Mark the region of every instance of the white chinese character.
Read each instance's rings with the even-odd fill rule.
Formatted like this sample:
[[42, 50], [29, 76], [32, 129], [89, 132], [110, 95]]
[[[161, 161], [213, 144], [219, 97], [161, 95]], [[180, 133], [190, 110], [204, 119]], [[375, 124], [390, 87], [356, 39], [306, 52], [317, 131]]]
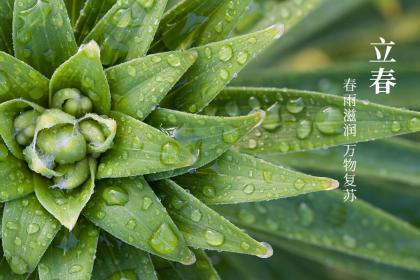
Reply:
[[344, 198], [344, 202], [351, 201], [349, 202], [354, 202], [357, 198], [355, 194], [353, 193], [357, 191], [354, 189], [345, 189], [345, 193], [346, 191]]
[[343, 88], [344, 88], [346, 92], [353, 92], [356, 87], [357, 89], [357, 84], [355, 79], [354, 79], [349, 78], [344, 80], [344, 84]]
[[352, 94], [348, 95], [345, 95], [344, 98], [344, 106], [346, 107], [350, 106], [348, 107], [355, 107], [356, 105], [356, 94]]
[[372, 85], [370, 87], [376, 86], [375, 87], [375, 93], [377, 94], [382, 93], [389, 94], [391, 89], [391, 87], [395, 87], [396, 83], [396, 78], [392, 75], [396, 72], [392, 69], [388, 70], [386, 70], [380, 67], [378, 71], [371, 71], [372, 75], [371, 81], [373, 81]]
[[344, 126], [344, 136], [348, 137], [351, 136], [356, 137], [357, 135], [357, 125], [356, 123], [352, 123], [348, 124], [346, 123]]
[[344, 157], [353, 157], [355, 153], [356, 144], [347, 144], [349, 145], [345, 145], [346, 149], [346, 153], [345, 153]]
[[[394, 58], [388, 59], [388, 57], [392, 48], [395, 44], [392, 40], [388, 43], [386, 42], [384, 38], [380, 37], [380, 42], [378, 43], [371, 43], [372, 47], [373, 45], [375, 50], [376, 56], [376, 60], [370, 60], [370, 62], [396, 62], [396, 60]], [[379, 46], [386, 47], [384, 55], [382, 55], [381, 51], [379, 47]]]

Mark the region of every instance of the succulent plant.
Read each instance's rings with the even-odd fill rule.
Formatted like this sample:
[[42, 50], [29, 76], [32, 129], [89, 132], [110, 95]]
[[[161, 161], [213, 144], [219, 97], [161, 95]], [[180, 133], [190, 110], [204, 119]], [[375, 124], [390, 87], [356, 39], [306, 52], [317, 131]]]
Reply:
[[[0, 279], [23, 279], [29, 275], [43, 279], [152, 279], [168, 277], [175, 271], [181, 277], [196, 279], [219, 279], [218, 275], [204, 250], [213, 250], [253, 255], [263, 258], [271, 257], [273, 250], [268, 243], [258, 241], [233, 224], [228, 219], [268, 240], [274, 238], [257, 230], [267, 227], [274, 232], [280, 227], [292, 241], [277, 239], [279, 243], [291, 244], [308, 239], [310, 244], [322, 241], [325, 247], [369, 259], [380, 259], [383, 263], [411, 268], [418, 266], [420, 249], [407, 241], [419, 240], [416, 232], [400, 226], [400, 222], [359, 201], [351, 219], [364, 216], [372, 235], [358, 241], [354, 236], [362, 232], [342, 222], [341, 195], [338, 191], [327, 192], [320, 200], [304, 194], [338, 188], [338, 182], [332, 179], [307, 175], [284, 167], [275, 160], [276, 155], [320, 148], [420, 131], [420, 113], [358, 101], [359, 136], [352, 140], [343, 135], [343, 98], [314, 92], [270, 88], [226, 88], [227, 84], [257, 55], [282, 35], [284, 25], [278, 24], [249, 34], [233, 36], [251, 0], [171, 1], [167, 10], [167, 0], [5, 0], [0, 3], [0, 174], [0, 197], [2, 218], [1, 237], [5, 261], [0, 262]], [[344, 225], [341, 232], [322, 230], [328, 227], [321, 222], [309, 229], [316, 211], [331, 203], [335, 206], [331, 219], [333, 224]], [[376, 236], [389, 233], [390, 228], [401, 241], [389, 246], [377, 244], [379, 251], [356, 246], [356, 242], [375, 245]], [[276, 199], [299, 195], [298, 199], [276, 203]], [[387, 253], [393, 250], [404, 251], [396, 257]], [[336, 244], [343, 233], [344, 245]], [[272, 199], [272, 204], [258, 204]], [[375, 223], [382, 223], [378, 230]]]

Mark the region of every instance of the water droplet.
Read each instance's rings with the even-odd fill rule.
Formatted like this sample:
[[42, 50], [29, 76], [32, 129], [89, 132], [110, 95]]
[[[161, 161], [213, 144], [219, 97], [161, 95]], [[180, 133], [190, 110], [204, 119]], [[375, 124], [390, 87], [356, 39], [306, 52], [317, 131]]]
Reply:
[[420, 130], [420, 118], [414, 117], [416, 118], [412, 118], [408, 123], [408, 127], [410, 131], [415, 132]]
[[280, 105], [278, 103], [274, 103], [273, 105], [266, 110], [266, 116], [262, 124], [262, 126], [265, 130], [269, 131], [273, 131], [279, 128], [281, 125]]
[[136, 221], [133, 219], [131, 219], [127, 222], [126, 227], [130, 230], [134, 230], [137, 225]]
[[205, 50], [205, 54], [206, 58], [210, 59], [212, 56], [212, 52], [210, 48], [208, 47], [206, 47]]
[[327, 107], [318, 112], [315, 118], [315, 124], [319, 131], [325, 134], [330, 135], [339, 134], [343, 132], [343, 128], [344, 124], [343, 120], [343, 116], [342, 112], [338, 109], [333, 107]]
[[202, 191], [204, 195], [205, 196], [209, 198], [212, 198], [216, 196], [216, 192], [214, 187], [210, 185], [205, 185], [202, 190]]
[[113, 18], [113, 22], [117, 27], [124, 28], [128, 26], [132, 23], [132, 18], [131, 13], [129, 9], [120, 9], [114, 14]]
[[28, 272], [29, 267], [28, 265], [21, 257], [17, 256], [12, 256], [9, 261], [10, 268], [11, 268], [14, 273], [19, 274], [24, 274]]
[[195, 222], [199, 222], [201, 219], [202, 215], [200, 211], [201, 210], [195, 209], [191, 212], [191, 220], [193, 220]]
[[304, 185], [305, 187], [305, 182], [301, 179], [300, 178], [298, 179], [294, 182], [294, 187], [296, 190], [300, 190], [303, 189]]
[[356, 247], [356, 243], [357, 243], [355, 238], [347, 234], [346, 234], [344, 235], [343, 236], [343, 241], [345, 246], [349, 248], [354, 248]]
[[231, 116], [238, 116], [240, 113], [239, 107], [235, 101], [228, 101], [230, 102], [226, 102], [225, 106], [225, 110], [228, 115]]
[[254, 139], [249, 139], [248, 142], [248, 148], [251, 149], [255, 149], [257, 146], [257, 141]]
[[296, 130], [296, 134], [297, 138], [301, 139], [305, 139], [306, 138], [311, 134], [312, 130], [312, 125], [313, 125], [312, 121], [308, 120], [301, 120], [298, 124]]
[[248, 53], [244, 51], [242, 51], [238, 53], [237, 62], [242, 65], [243, 65], [248, 61], [248, 57], [249, 57]]
[[401, 126], [400, 122], [396, 121], [393, 121], [391, 125], [391, 131], [394, 133], [396, 133], [400, 131], [401, 130]]
[[229, 61], [232, 58], [233, 54], [233, 50], [231, 46], [224, 46], [220, 49], [219, 54], [219, 59], [225, 62]]
[[306, 203], [302, 202], [298, 205], [297, 212], [300, 224], [304, 226], [308, 226], [311, 225], [314, 220], [315, 216], [313, 211]]
[[39, 232], [40, 228], [40, 226], [39, 225], [35, 223], [32, 223], [28, 225], [27, 228], [27, 233], [30, 234], [34, 234]]
[[273, 181], [272, 180], [272, 172], [268, 170], [263, 170], [263, 177], [264, 181], [269, 182]]
[[223, 135], [223, 141], [228, 144], [230, 144], [234, 143], [239, 139], [240, 135], [239, 129], [231, 127], [224, 130]]
[[69, 268], [69, 273], [76, 273], [82, 271], [83, 267], [82, 269], [82, 266], [78, 265], [74, 265]]
[[229, 74], [228, 70], [224, 69], [221, 69], [219, 75], [223, 80], [227, 80], [229, 78]]
[[6, 228], [10, 230], [17, 230], [19, 227], [19, 225], [15, 222], [10, 221], [6, 223]]
[[22, 241], [20, 237], [15, 237], [14, 244], [17, 246], [21, 246], [22, 245]]
[[244, 186], [243, 191], [246, 194], [252, 194], [255, 190], [255, 186], [252, 184], [248, 184]]
[[179, 160], [179, 154], [180, 152], [178, 144], [174, 142], [168, 142], [162, 146], [161, 154], [160, 158], [163, 164], [169, 165], [173, 165], [177, 163]]
[[173, 67], [177, 67], [181, 66], [181, 61], [179, 57], [173, 54], [170, 54], [167, 59], [167, 62]]
[[224, 242], [225, 237], [224, 236], [223, 234], [219, 232], [212, 229], [207, 229], [205, 233], [205, 238], [207, 243], [212, 246], [221, 246]]
[[165, 223], [163, 223], [156, 231], [148, 242], [152, 249], [158, 253], [163, 254], [168, 254], [175, 250], [175, 249], [178, 245], [178, 238], [173, 231], [169, 225]]
[[107, 205], [114, 206], [114, 205], [123, 206], [129, 201], [129, 197], [127, 191], [117, 186], [110, 186], [106, 188], [105, 189], [102, 194], [102, 197], [105, 201]]
[[155, 0], [137, 0], [139, 4], [145, 8], [151, 8], [154, 4]]
[[242, 248], [240, 249], [247, 250], [251, 247], [250, 246], [247, 242], [242, 242], [240, 246]]
[[152, 199], [147, 196], [146, 195], [143, 199], [142, 208], [144, 210], [150, 209], [149, 208], [153, 202]]
[[130, 65], [130, 66], [127, 67], [127, 73], [131, 76], [133, 77], [136, 76], [137, 73], [136, 68]]
[[299, 97], [301, 98], [293, 99], [289, 100], [287, 103], [286, 107], [289, 112], [295, 114], [299, 113], [303, 110], [305, 105], [304, 104], [303, 98]]

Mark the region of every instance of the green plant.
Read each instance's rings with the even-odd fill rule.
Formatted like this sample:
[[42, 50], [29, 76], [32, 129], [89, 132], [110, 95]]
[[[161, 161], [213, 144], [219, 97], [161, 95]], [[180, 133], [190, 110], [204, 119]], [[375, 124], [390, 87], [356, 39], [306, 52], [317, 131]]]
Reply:
[[[348, 143], [349, 139], [342, 135], [343, 101], [341, 97], [297, 90], [254, 88], [224, 88], [249, 61], [282, 35], [283, 26], [277, 24], [257, 32], [230, 38], [251, 1], [247, 0], [181, 1], [165, 14], [166, 0], [73, 1], [51, 0], [5, 0], [0, 5], [0, 102], [0, 174], [0, 201], [2, 205], [2, 248], [6, 260], [0, 263], [0, 279], [23, 279], [30, 274], [41, 279], [134, 279], [163, 277], [172, 277], [175, 270], [180, 277], [218, 279], [218, 275], [204, 249], [255, 255], [264, 258], [272, 256], [272, 248], [268, 243], [258, 242], [225, 218], [251, 229], [255, 236], [272, 240], [280, 247], [293, 242], [280, 242], [286, 237], [315, 244], [324, 243], [322, 247], [411, 269], [420, 267], [418, 246], [409, 242], [418, 241], [419, 232], [361, 201], [355, 204], [351, 224], [343, 221], [343, 211], [337, 203], [330, 219], [342, 229], [333, 231], [321, 223], [310, 229], [316, 211], [323, 211], [333, 202], [341, 202], [341, 194], [332, 190], [318, 200], [309, 195], [279, 204], [244, 204], [229, 206], [215, 205], [264, 201], [338, 188], [336, 180], [302, 174], [268, 161], [270, 156]], [[355, 142], [420, 131], [420, 113], [358, 101], [359, 133]], [[355, 240], [362, 230], [351, 226], [360, 217], [365, 217], [371, 235], [361, 240]], [[399, 240], [391, 244], [375, 243], [377, 238], [384, 240], [398, 236]], [[374, 244], [379, 250], [356, 246], [356, 242]], [[276, 238], [280, 226], [284, 234]], [[189, 266], [174, 265], [175, 261]], [[344, 237], [343, 245], [336, 244]], [[308, 244], [297, 242], [296, 247]]]

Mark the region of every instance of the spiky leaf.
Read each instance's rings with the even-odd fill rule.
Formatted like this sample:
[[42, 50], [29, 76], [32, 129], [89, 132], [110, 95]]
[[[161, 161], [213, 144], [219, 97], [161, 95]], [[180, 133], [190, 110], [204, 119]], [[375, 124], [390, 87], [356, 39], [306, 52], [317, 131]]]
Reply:
[[52, 217], [41, 205], [37, 200], [34, 194], [30, 196], [9, 202], [5, 204], [3, 216], [2, 237], [2, 244], [6, 258], [13, 272], [20, 274], [30, 273], [36, 268], [41, 258], [54, 238], [60, 227], [59, 222]]
[[228, 151], [215, 161], [191, 174], [185, 174], [174, 179], [179, 185], [190, 190], [193, 195], [209, 204], [223, 204], [269, 200], [298, 195], [311, 192], [334, 189], [338, 187], [338, 182], [334, 180], [326, 178], [314, 177], [290, 170], [284, 168], [254, 157], [234, 151]]
[[0, 50], [3, 51], [7, 52], [11, 54], [13, 52], [12, 35], [12, 28], [13, 10], [14, 0], [5, 0], [0, 2]]
[[70, 21], [63, 0], [38, 1], [26, 0], [15, 1], [13, 20], [13, 37], [15, 56], [19, 59], [27, 63], [48, 77], [50, 77], [54, 70], [76, 52], [77, 48]]
[[178, 230], [146, 181], [141, 177], [132, 177], [130, 178], [103, 180], [99, 181], [96, 188], [96, 192], [93, 196], [86, 209], [84, 215], [95, 224], [126, 243], [164, 258], [188, 264], [194, 262], [194, 257], [187, 247], [182, 235]]
[[61, 89], [70, 88], [75, 88], [80, 90], [84, 95], [89, 97], [92, 101], [95, 112], [101, 114], [108, 114], [111, 107], [111, 95], [107, 81], [100, 59], [100, 50], [98, 46], [95, 42], [90, 42], [80, 48], [77, 54], [70, 58], [55, 71], [51, 79], [50, 86], [50, 102], [56, 92]]
[[35, 192], [38, 200], [46, 210], [52, 214], [60, 223], [68, 229], [72, 230], [76, 224], [83, 209], [93, 194], [95, 185], [95, 179], [96, 163], [94, 159], [89, 159], [90, 179], [89, 179], [79, 187], [70, 191], [66, 191], [59, 189], [59, 186], [54, 186], [51, 181], [44, 179], [46, 178], [36, 177], [34, 181], [35, 185]]
[[91, 275], [94, 263], [99, 231], [96, 227], [82, 219], [74, 230], [70, 232], [63, 228], [57, 235], [51, 246], [47, 250], [38, 267], [38, 271], [40, 280], [57, 279], [91, 279]]
[[156, 183], [158, 194], [169, 213], [185, 237], [187, 243], [195, 248], [200, 248], [214, 250], [219, 250], [256, 255], [264, 258], [272, 255], [272, 248], [267, 244], [258, 242], [253, 239], [216, 212], [209, 208], [174, 182], [170, 180], [164, 180]]
[[170, 53], [158, 54], [133, 60], [123, 64], [107, 69], [106, 73], [108, 78], [112, 95], [112, 103], [113, 109], [124, 113], [138, 119], [143, 120], [159, 103], [185, 72], [194, 62], [196, 58], [195, 53], [187, 52], [168, 52]]
[[198, 168], [206, 164], [220, 156], [242, 137], [263, 121], [264, 115], [261, 111], [245, 116], [230, 118], [224, 118], [190, 114], [166, 109], [158, 109], [150, 115], [148, 122], [166, 132], [186, 147], [195, 155], [197, 159], [192, 166], [172, 171], [149, 175], [148, 179], [154, 180], [159, 179], [166, 178], [185, 173], [192, 169]]

